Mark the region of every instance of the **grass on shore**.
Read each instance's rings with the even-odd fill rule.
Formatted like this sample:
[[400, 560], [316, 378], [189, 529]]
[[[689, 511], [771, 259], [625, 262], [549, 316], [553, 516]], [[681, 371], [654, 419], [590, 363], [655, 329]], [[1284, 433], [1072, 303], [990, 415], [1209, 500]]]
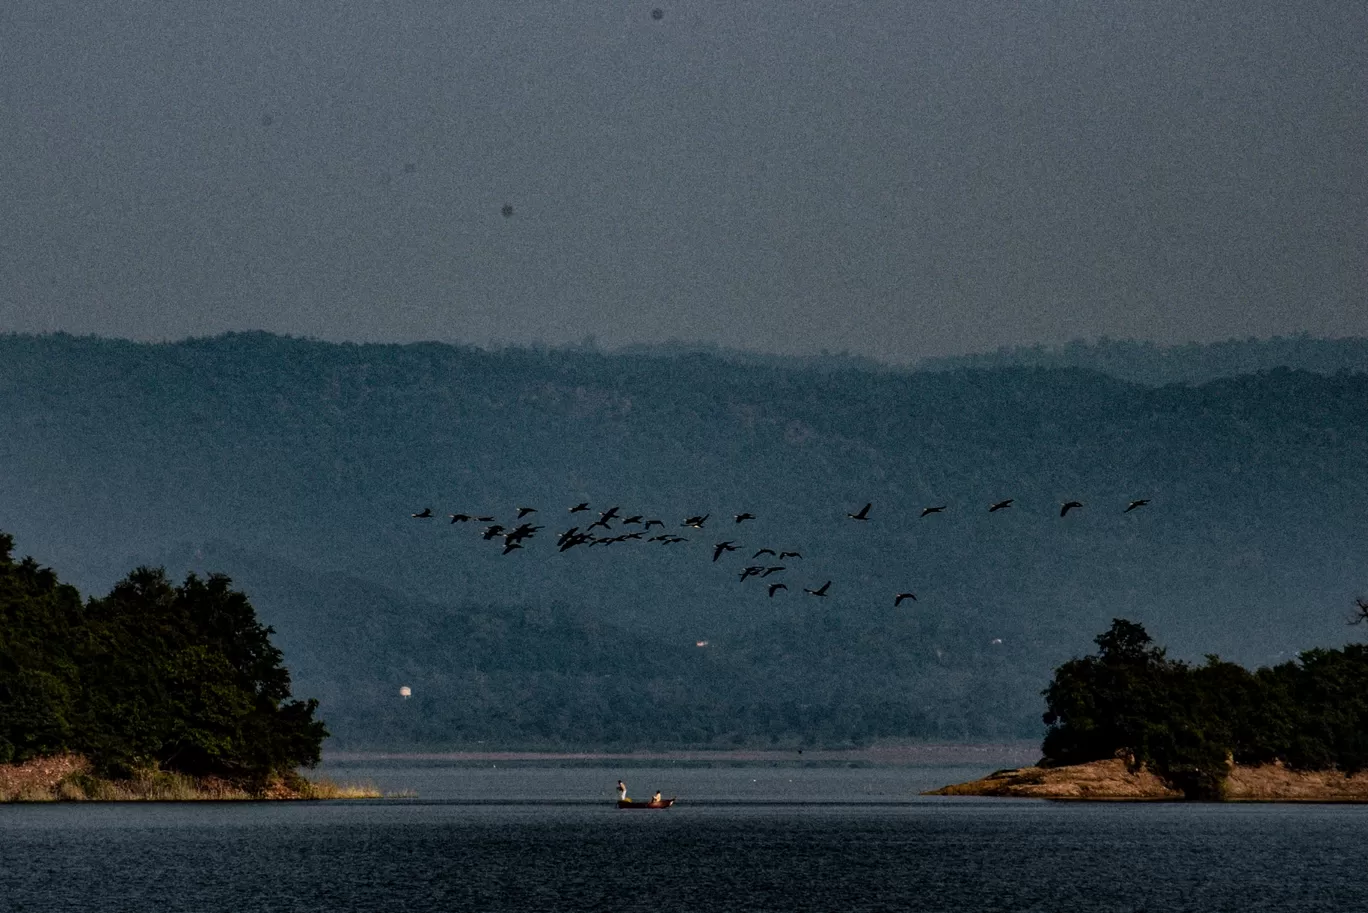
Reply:
[[206, 801], [312, 800], [383, 798], [383, 793], [372, 784], [339, 783], [326, 779], [309, 779], [294, 772], [259, 787], [250, 786], [213, 777], [194, 777], [167, 771], [144, 771], [128, 779], [107, 779], [92, 775], [88, 760], [77, 756], [35, 759], [22, 765], [0, 765], [0, 802], [114, 801], [150, 801], [173, 802]]

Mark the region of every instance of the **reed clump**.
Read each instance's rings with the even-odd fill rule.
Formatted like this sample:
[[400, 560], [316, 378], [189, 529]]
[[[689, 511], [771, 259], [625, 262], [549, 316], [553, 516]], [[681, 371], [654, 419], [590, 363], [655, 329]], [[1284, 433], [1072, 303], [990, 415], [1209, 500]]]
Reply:
[[338, 783], [325, 779], [304, 779], [300, 798], [313, 800], [382, 798], [385, 794], [372, 784]]

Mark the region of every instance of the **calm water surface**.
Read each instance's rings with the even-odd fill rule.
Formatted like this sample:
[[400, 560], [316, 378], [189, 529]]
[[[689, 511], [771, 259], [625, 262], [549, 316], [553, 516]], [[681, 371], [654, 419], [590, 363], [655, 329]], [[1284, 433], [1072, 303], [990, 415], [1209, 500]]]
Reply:
[[[390, 764], [329, 770], [338, 779], [369, 780], [388, 790], [417, 790], [418, 798], [307, 804], [147, 804], [0, 806], [0, 911], [422, 911], [727, 910], [1368, 911], [1368, 807], [1325, 805], [1062, 804], [1021, 800], [921, 798], [919, 790], [985, 773], [983, 768], [739, 766], [455, 766]], [[658, 788], [681, 797], [675, 808], [661, 812], [621, 812], [612, 807], [613, 785], [620, 776], [641, 797]]]

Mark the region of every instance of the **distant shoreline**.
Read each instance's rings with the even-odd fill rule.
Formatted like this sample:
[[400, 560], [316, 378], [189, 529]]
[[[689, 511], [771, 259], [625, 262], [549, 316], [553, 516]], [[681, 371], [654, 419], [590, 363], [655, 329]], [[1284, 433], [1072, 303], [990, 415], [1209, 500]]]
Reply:
[[344, 764], [389, 761], [468, 763], [473, 762], [608, 762], [617, 763], [648, 762], [788, 763], [799, 762], [966, 765], [989, 764], [1020, 764], [1040, 757], [1038, 741], [989, 743], [935, 743], [847, 749], [748, 749], [648, 750], [628, 752], [592, 751], [521, 751], [513, 750], [422, 752], [394, 751], [324, 751], [323, 764]]

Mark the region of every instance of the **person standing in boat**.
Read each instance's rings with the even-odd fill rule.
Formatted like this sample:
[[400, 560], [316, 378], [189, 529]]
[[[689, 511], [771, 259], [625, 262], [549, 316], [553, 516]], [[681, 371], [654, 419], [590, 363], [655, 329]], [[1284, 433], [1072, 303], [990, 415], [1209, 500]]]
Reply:
[[651, 800], [653, 804], [659, 804], [663, 802], [661, 790], [657, 790], [654, 794]]
[[627, 801], [627, 789], [623, 781], [619, 780], [617, 783], [617, 788], [619, 801]]

